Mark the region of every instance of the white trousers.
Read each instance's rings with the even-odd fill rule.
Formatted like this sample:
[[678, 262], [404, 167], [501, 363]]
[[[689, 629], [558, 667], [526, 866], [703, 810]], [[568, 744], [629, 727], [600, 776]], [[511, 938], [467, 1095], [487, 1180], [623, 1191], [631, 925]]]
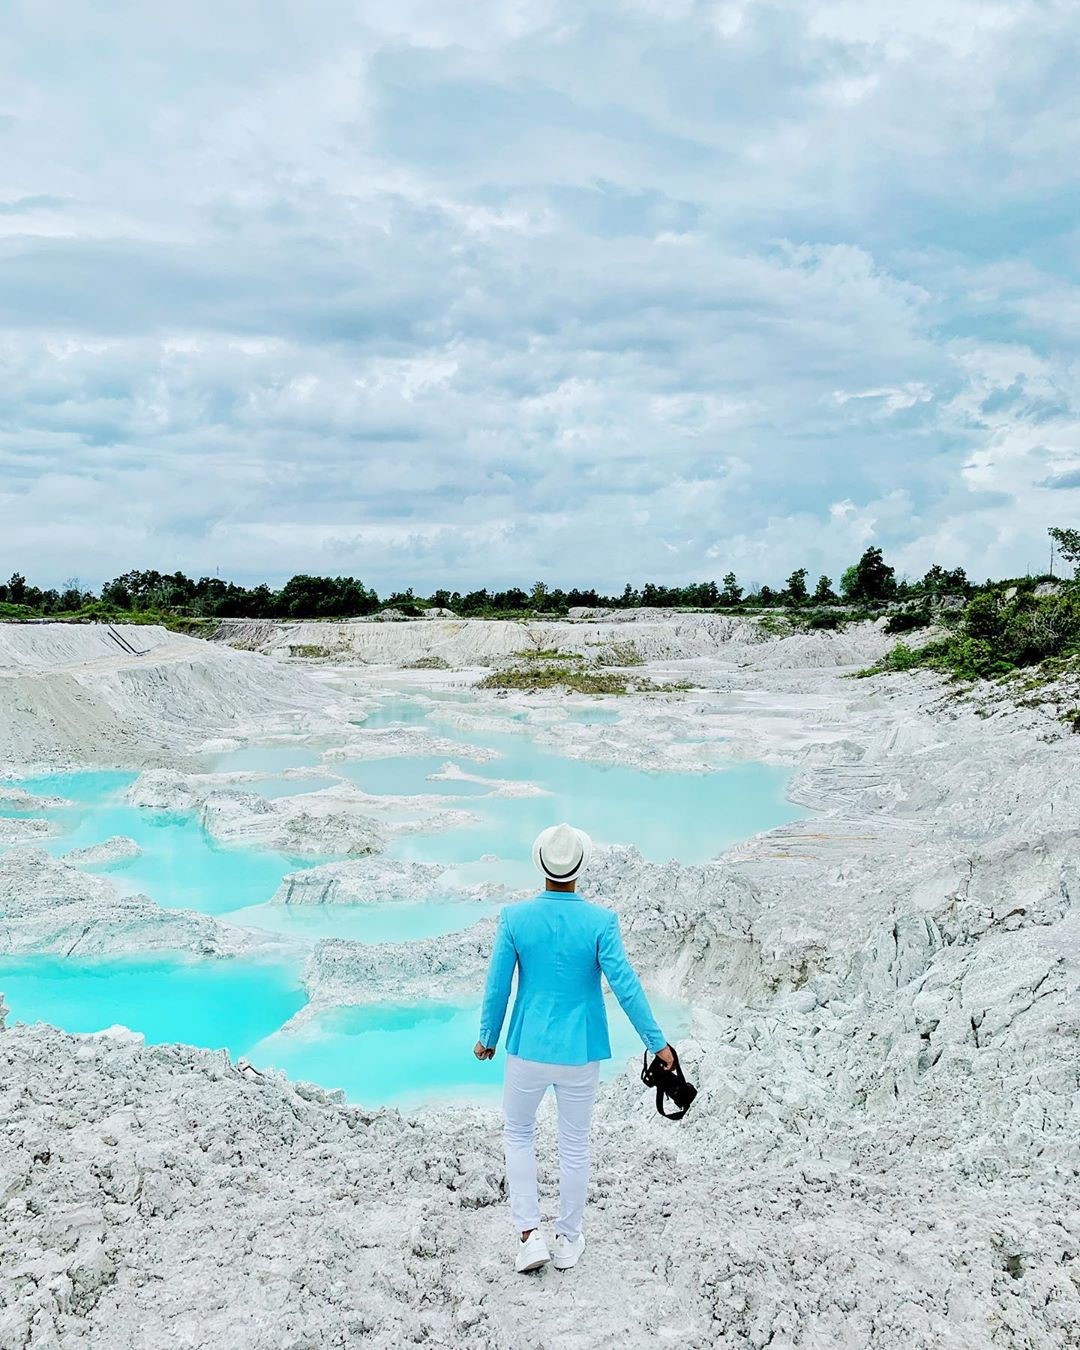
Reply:
[[560, 1211], [554, 1232], [575, 1240], [581, 1232], [590, 1168], [589, 1138], [593, 1106], [599, 1078], [599, 1060], [579, 1066], [545, 1063], [507, 1055], [504, 1083], [504, 1144], [512, 1221], [518, 1233], [541, 1226], [534, 1137], [535, 1114], [549, 1086], [554, 1086], [557, 1104], [560, 1171]]

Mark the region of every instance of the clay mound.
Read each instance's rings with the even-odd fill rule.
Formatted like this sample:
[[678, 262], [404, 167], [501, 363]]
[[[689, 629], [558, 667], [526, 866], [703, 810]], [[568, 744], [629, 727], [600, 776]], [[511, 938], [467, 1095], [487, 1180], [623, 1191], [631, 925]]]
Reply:
[[15, 764], [82, 761], [133, 764], [172, 762], [214, 735], [257, 727], [261, 733], [310, 731], [340, 726], [329, 711], [330, 695], [299, 670], [268, 659], [149, 626], [130, 625], [115, 631], [131, 640], [132, 653], [109, 637], [109, 625], [0, 625], [0, 763]]

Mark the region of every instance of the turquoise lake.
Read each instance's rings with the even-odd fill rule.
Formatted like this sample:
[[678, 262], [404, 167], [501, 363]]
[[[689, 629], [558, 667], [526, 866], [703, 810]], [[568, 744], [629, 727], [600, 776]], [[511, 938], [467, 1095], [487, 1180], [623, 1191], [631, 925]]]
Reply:
[[[481, 1065], [470, 1056], [476, 1030], [476, 1004], [376, 1004], [326, 1011], [296, 1032], [279, 1030], [306, 1000], [299, 977], [306, 951], [322, 938], [340, 937], [364, 943], [406, 942], [458, 932], [497, 911], [498, 906], [433, 895], [421, 902], [399, 902], [372, 895], [364, 905], [286, 906], [268, 903], [285, 874], [332, 859], [291, 856], [265, 849], [221, 847], [203, 831], [194, 812], [166, 812], [130, 806], [124, 799], [136, 773], [110, 770], [44, 775], [17, 783], [33, 794], [64, 797], [71, 805], [42, 812], [59, 832], [42, 843], [54, 856], [119, 835], [133, 838], [143, 851], [137, 858], [94, 868], [125, 892], [143, 892], [163, 906], [191, 908], [290, 939], [290, 958], [273, 961], [199, 959], [163, 956], [85, 961], [52, 957], [0, 958], [0, 987], [16, 1019], [47, 1021], [76, 1033], [127, 1025], [153, 1043], [179, 1041], [249, 1056], [255, 1064], [346, 1091], [350, 1101], [411, 1106], [448, 1097], [491, 1098], [501, 1078], [498, 1061]], [[390, 838], [391, 857], [451, 864], [455, 879], [532, 886], [531, 843], [539, 829], [565, 818], [579, 825], [601, 843], [633, 843], [647, 858], [696, 862], [713, 857], [735, 841], [803, 814], [784, 798], [788, 771], [751, 762], [693, 775], [653, 772], [561, 756], [534, 740], [526, 713], [483, 708], [503, 718], [507, 730], [466, 731], [439, 719], [439, 703], [475, 703], [469, 694], [448, 694], [434, 702], [394, 694], [359, 724], [368, 728], [421, 727], [458, 746], [458, 752], [349, 761], [321, 757], [330, 746], [256, 745], [207, 756], [204, 770], [256, 775], [236, 787], [274, 798], [321, 789], [343, 779], [377, 795], [424, 796], [476, 818], [464, 827], [439, 830], [428, 824], [431, 809], [405, 802], [389, 811], [389, 822], [405, 817], [421, 828]], [[495, 798], [490, 783], [432, 778], [449, 762], [476, 778], [535, 784], [543, 795]], [[616, 1004], [610, 1011], [615, 1073], [640, 1046]], [[617, 707], [571, 708], [568, 719], [584, 727], [618, 728]], [[672, 1039], [687, 1029], [690, 1011], [681, 1004], [655, 999], [658, 1015]], [[479, 762], [467, 757], [473, 750], [494, 750], [497, 757]], [[296, 769], [311, 769], [311, 779], [282, 776]]]
[[[500, 1094], [505, 1053], [501, 1045], [493, 1061], [481, 1063], [469, 1053], [475, 1041], [480, 1001], [468, 1004], [422, 1003], [411, 1005], [375, 1004], [329, 1010], [297, 1033], [276, 1033], [254, 1049], [253, 1062], [270, 1062], [292, 1076], [325, 1083], [333, 1079], [353, 1101], [380, 1101], [404, 1107], [467, 1095], [474, 1100], [494, 1100]], [[613, 1058], [602, 1065], [601, 1077], [606, 1080], [621, 1072], [628, 1057], [642, 1054], [641, 1043], [610, 994], [607, 1001]], [[652, 1007], [668, 1038], [675, 1041], [689, 1030], [689, 1014], [684, 1005], [653, 996]]]
[[[390, 846], [391, 855], [411, 860], [468, 863], [493, 854], [510, 862], [529, 859], [532, 840], [547, 825], [566, 819], [586, 830], [597, 842], [633, 844], [646, 858], [700, 863], [760, 830], [796, 819], [805, 813], [785, 798], [789, 769], [754, 762], [733, 764], [707, 773], [653, 772], [594, 760], [566, 758], [543, 747], [525, 731], [470, 733], [435, 721], [430, 722], [432, 731], [462, 745], [461, 757], [389, 757], [371, 760], [335, 762], [335, 769], [368, 792], [384, 794], [457, 793], [463, 800], [457, 804], [480, 818], [476, 825], [461, 829], [399, 836]], [[488, 797], [483, 783], [430, 780], [448, 761], [473, 777], [531, 783], [545, 790], [544, 795], [527, 797]], [[408, 726], [423, 718], [399, 700], [388, 704], [377, 721], [382, 728], [393, 726], [395, 714]], [[619, 719], [617, 709], [577, 709], [578, 721], [593, 720], [602, 725]], [[465, 757], [470, 749], [495, 750], [498, 757], [476, 762]]]
[[15, 1017], [24, 1021], [45, 1021], [73, 1032], [96, 1032], [118, 1024], [142, 1033], [149, 1044], [180, 1042], [227, 1050], [235, 1057], [247, 1053], [253, 1045], [274, 1032], [306, 1002], [299, 980], [299, 964], [130, 957], [88, 961], [45, 956], [0, 959], [0, 986]]

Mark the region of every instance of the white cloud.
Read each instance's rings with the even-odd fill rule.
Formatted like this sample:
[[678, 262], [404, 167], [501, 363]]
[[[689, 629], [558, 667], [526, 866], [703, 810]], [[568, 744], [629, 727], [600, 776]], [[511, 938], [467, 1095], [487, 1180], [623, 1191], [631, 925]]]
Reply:
[[1070, 59], [1080, 45], [1080, 14], [1061, 0], [921, 0], [901, 10], [884, 0], [592, 2], [400, 0], [309, 9], [294, 3], [253, 10], [246, 21], [201, 0], [178, 11], [115, 12], [56, 1], [18, 10], [0, 50], [0, 315], [0, 562], [47, 581], [108, 575], [133, 565], [230, 570], [249, 578], [334, 567], [387, 587], [411, 585], [691, 579], [733, 566], [774, 585], [798, 564], [835, 575], [872, 541], [913, 572], [935, 560], [987, 571], [1037, 563], [1047, 524], [1077, 518], [1078, 388], [1070, 168], [1080, 137]]

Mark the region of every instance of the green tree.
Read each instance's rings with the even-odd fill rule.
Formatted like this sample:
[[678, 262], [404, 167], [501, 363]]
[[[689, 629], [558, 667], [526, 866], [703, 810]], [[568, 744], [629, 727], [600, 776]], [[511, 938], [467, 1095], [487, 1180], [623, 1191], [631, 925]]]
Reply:
[[880, 603], [892, 597], [896, 593], [895, 568], [885, 563], [881, 548], [873, 546], [867, 548], [858, 562], [844, 572], [841, 585], [845, 599], [870, 603]]
[[7, 599], [13, 604], [24, 604], [26, 599], [26, 577], [17, 573], [13, 573], [7, 585]]
[[104, 584], [101, 589], [101, 600], [103, 604], [109, 607], [127, 610], [132, 609], [132, 595], [125, 585], [122, 578], [118, 578]]
[[968, 588], [968, 582], [964, 568], [946, 570], [939, 564], [934, 564], [923, 577], [919, 587], [928, 595], [965, 594]]
[[722, 604], [733, 607], [738, 605], [742, 599], [744, 592], [743, 588], [738, 584], [735, 572], [729, 572], [723, 578], [720, 599]]
[[249, 592], [246, 609], [247, 615], [254, 618], [260, 618], [269, 617], [272, 612], [273, 596], [268, 584], [261, 583]]
[[490, 608], [490, 599], [487, 590], [484, 588], [465, 594], [460, 600], [454, 607], [455, 609], [466, 615], [479, 613]]
[[1059, 555], [1065, 560], [1073, 564], [1076, 576], [1080, 579], [1080, 530], [1072, 528], [1052, 527], [1047, 531], [1056, 545]]
[[78, 578], [73, 576], [66, 582], [60, 597], [59, 608], [65, 611], [74, 611], [80, 609], [84, 603], [84, 596]]
[[808, 597], [806, 582], [807, 568], [798, 568], [787, 578], [785, 595], [789, 602], [797, 605], [803, 603]]
[[841, 575], [840, 588], [840, 595], [847, 600], [855, 598], [855, 590], [857, 583], [857, 575], [858, 569], [857, 564], [853, 564], [845, 569]]
[[567, 608], [574, 607], [597, 607], [604, 603], [611, 607], [618, 601], [602, 602], [595, 589], [583, 590], [579, 588], [573, 588], [565, 594], [565, 603]]
[[[273, 609], [278, 617], [311, 618], [349, 617], [353, 615], [373, 613], [379, 606], [378, 595], [353, 577], [317, 577], [300, 574], [291, 578], [273, 598]], [[221, 605], [225, 600], [225, 584], [216, 579], [204, 578], [198, 585], [212, 605]], [[213, 608], [208, 612], [221, 613], [219, 609]]]
[[831, 579], [823, 573], [819, 578], [812, 598], [815, 603], [823, 604], [835, 602], [837, 597], [832, 589]]

